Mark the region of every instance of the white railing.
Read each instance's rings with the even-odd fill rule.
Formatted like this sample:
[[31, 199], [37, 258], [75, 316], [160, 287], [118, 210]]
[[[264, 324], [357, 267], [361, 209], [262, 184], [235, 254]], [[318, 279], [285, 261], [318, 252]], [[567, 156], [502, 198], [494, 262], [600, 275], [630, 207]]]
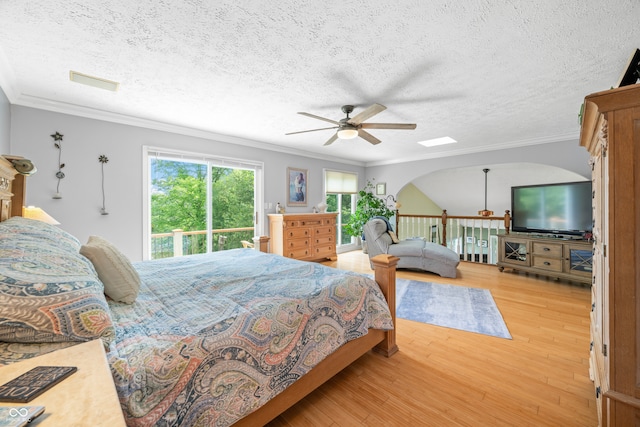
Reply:
[[[152, 259], [201, 253], [206, 252], [206, 244], [207, 230], [185, 231], [181, 229], [176, 229], [169, 233], [157, 233], [151, 235]], [[218, 251], [226, 249], [238, 248], [242, 247], [242, 241], [252, 241], [254, 233], [254, 227], [240, 227], [238, 228], [217, 229], [211, 230], [212, 238], [212, 251]]]
[[509, 233], [510, 217], [509, 211], [505, 211], [505, 216], [449, 216], [444, 209], [442, 215], [409, 215], [396, 212], [396, 229], [400, 239], [416, 237], [421, 237], [431, 242], [442, 244], [457, 253], [461, 260], [489, 264], [496, 264], [498, 251], [497, 234]]

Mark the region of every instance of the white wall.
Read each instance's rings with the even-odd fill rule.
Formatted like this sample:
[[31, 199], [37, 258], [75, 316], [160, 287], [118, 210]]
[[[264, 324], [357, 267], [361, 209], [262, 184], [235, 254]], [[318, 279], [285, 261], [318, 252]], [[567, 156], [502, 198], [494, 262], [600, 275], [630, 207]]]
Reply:
[[[85, 242], [89, 235], [100, 235], [111, 241], [133, 260], [142, 260], [142, 213], [143, 205], [142, 146], [147, 145], [264, 162], [264, 201], [273, 203], [286, 201], [286, 167], [308, 169], [308, 207], [287, 207], [287, 212], [309, 212], [323, 197], [323, 171], [324, 167], [356, 172], [360, 178], [360, 186], [364, 185], [364, 167], [317, 160], [312, 158], [188, 136], [74, 116], [14, 105], [11, 109], [11, 143], [9, 153], [30, 158], [38, 168], [38, 172], [27, 180], [27, 204], [41, 207], [61, 223], [61, 227]], [[60, 183], [61, 200], [51, 198], [57, 189], [58, 152], [50, 135], [57, 131], [64, 135], [62, 143], [62, 160], [66, 176]], [[105, 182], [106, 204], [109, 215], [101, 216], [101, 165], [97, 158], [104, 153], [110, 160], [105, 166]], [[263, 225], [266, 220], [266, 214], [261, 220]], [[269, 232], [267, 226], [262, 234]]]
[[9, 101], [4, 92], [0, 87], [0, 154], [9, 154], [10, 146], [10, 135], [11, 109]]

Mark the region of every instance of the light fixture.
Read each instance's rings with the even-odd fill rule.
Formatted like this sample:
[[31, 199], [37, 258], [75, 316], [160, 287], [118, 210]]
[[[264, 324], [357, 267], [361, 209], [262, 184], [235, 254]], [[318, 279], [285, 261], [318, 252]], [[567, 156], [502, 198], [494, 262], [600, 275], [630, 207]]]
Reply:
[[358, 129], [354, 126], [347, 124], [342, 126], [341, 126], [337, 133], [338, 137], [341, 139], [353, 139], [357, 137], [358, 135]]
[[484, 210], [482, 210], [478, 211], [478, 215], [487, 217], [493, 215], [493, 211], [487, 210], [487, 175], [490, 169], [486, 168], [483, 171], [485, 175], [485, 197], [484, 202], [485, 200], [484, 206]]
[[49, 224], [56, 225], [61, 224], [55, 219], [49, 215], [42, 209], [38, 207], [32, 206], [23, 207], [23, 217], [44, 222]]
[[35, 166], [30, 160], [22, 158], [3, 156], [8, 159], [9, 159], [18, 173], [22, 175], [28, 176], [32, 175], [37, 172], [37, 168]]
[[109, 80], [88, 75], [84, 74], [74, 71], [70, 71], [70, 80], [74, 82], [98, 88], [116, 92], [119, 88], [119, 83], [114, 81]]

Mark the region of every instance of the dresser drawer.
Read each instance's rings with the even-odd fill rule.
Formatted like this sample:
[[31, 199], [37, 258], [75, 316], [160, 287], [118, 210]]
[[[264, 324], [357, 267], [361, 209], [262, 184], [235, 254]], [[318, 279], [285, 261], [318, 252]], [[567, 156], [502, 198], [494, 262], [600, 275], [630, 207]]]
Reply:
[[541, 255], [546, 257], [555, 258], [561, 258], [563, 250], [562, 249], [562, 244], [549, 243], [543, 242], [533, 242], [533, 255]]
[[289, 251], [290, 250], [304, 248], [308, 248], [309, 246], [309, 239], [288, 239], [285, 244]]
[[549, 258], [537, 256], [533, 256], [533, 267], [545, 270], [557, 272], [562, 272], [562, 266], [563, 260], [561, 259]]
[[300, 221], [300, 225], [306, 227], [313, 227], [323, 225], [323, 222], [321, 218], [315, 218], [313, 219], [307, 219]]
[[324, 236], [317, 236], [314, 241], [316, 245], [320, 245], [329, 244], [333, 245], [334, 243], [334, 236], [332, 235], [328, 235]]
[[310, 230], [307, 228], [292, 228], [284, 231], [285, 235], [289, 238], [287, 239], [305, 238], [310, 236]]
[[334, 226], [336, 225], [336, 221], [335, 217], [331, 217], [333, 218], [326, 218], [322, 220], [322, 225], [329, 225]]
[[336, 249], [335, 244], [324, 244], [322, 245], [318, 245], [314, 247], [316, 257], [330, 257], [335, 256], [336, 252]]
[[309, 250], [308, 248], [302, 248], [300, 249], [286, 250], [284, 254], [283, 254], [285, 257], [297, 259], [301, 259], [306, 258], [310, 255]]
[[316, 227], [314, 230], [315, 236], [335, 236], [335, 227], [333, 226], [319, 226], [321, 227]]

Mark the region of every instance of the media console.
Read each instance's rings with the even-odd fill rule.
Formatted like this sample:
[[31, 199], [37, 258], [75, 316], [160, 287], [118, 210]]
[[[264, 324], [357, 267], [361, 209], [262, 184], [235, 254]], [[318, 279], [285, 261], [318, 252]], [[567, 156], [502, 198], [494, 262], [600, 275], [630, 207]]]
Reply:
[[565, 279], [591, 285], [593, 266], [593, 251], [591, 242], [583, 240], [567, 239], [512, 233], [508, 234], [498, 235], [498, 260], [497, 265], [501, 273], [505, 268], [539, 274], [560, 279]]

